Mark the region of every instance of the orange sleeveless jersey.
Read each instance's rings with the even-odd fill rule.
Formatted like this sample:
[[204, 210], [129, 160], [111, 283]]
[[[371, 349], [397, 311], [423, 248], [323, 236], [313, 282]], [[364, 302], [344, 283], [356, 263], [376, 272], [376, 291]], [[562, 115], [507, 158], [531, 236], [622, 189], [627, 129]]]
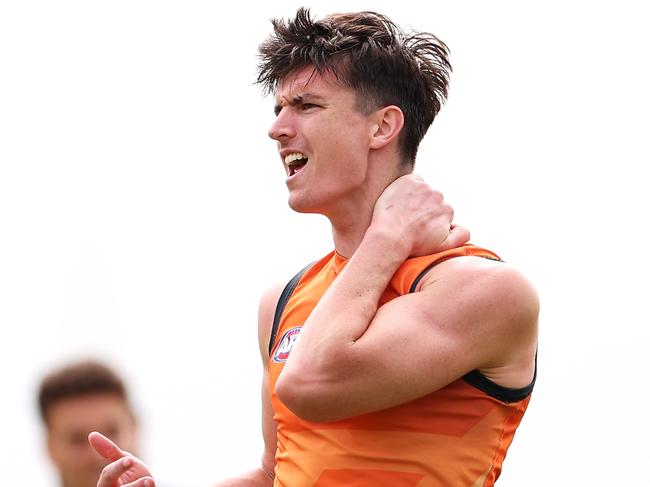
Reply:
[[[282, 403], [275, 392], [275, 384], [301, 328], [313, 308], [348, 261], [332, 252], [309, 268], [299, 281], [283, 312], [269, 362], [269, 387], [278, 436], [274, 486], [293, 487], [403, 487], [456, 486], [479, 487], [492, 486], [499, 475], [504, 457], [528, 404], [533, 384], [524, 389], [509, 389], [497, 385], [476, 371], [422, 398], [388, 409], [329, 423], [313, 423], [297, 417]], [[495, 253], [470, 245], [433, 255], [409, 259], [397, 271], [383, 295], [380, 304], [412, 291], [419, 277], [435, 264], [451, 257], [473, 255], [499, 260]]]

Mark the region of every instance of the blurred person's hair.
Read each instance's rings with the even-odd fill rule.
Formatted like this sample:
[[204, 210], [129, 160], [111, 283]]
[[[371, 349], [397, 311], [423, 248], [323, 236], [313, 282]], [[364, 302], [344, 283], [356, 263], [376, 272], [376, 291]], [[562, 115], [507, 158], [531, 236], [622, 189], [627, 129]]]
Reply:
[[105, 365], [95, 360], [85, 360], [64, 366], [48, 374], [41, 383], [38, 395], [38, 403], [40, 415], [46, 425], [48, 422], [48, 413], [54, 404], [67, 399], [100, 394], [110, 394], [118, 397], [128, 403], [126, 388], [122, 380], [115, 372]]

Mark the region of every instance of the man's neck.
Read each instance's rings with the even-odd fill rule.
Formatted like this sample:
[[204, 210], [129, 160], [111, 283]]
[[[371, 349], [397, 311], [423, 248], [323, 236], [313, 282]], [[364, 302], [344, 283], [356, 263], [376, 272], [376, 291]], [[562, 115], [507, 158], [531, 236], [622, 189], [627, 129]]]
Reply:
[[375, 203], [385, 189], [395, 178], [393, 175], [388, 177], [369, 181], [364, 187], [362, 192], [339, 203], [338, 208], [332, 214], [327, 215], [331, 223], [332, 235], [336, 251], [339, 255], [349, 258], [353, 255], [361, 243], [372, 221]]
[[369, 211], [362, 209], [355, 213], [350, 215], [352, 217], [346, 221], [337, 221], [331, 220], [332, 234], [336, 252], [340, 255], [348, 258], [351, 257], [359, 246], [365, 235], [366, 231], [370, 225], [372, 217], [372, 206]]
[[[338, 202], [337, 206], [331, 213], [326, 215], [331, 222], [332, 234], [336, 252], [340, 255], [349, 258], [353, 255], [361, 243], [372, 221], [375, 204], [383, 192], [391, 183], [404, 174], [399, 163], [397, 148], [392, 150], [378, 151], [370, 154], [369, 166], [373, 169], [367, 173], [362, 189], [357, 192]], [[389, 153], [390, 160], [386, 161], [379, 159]]]

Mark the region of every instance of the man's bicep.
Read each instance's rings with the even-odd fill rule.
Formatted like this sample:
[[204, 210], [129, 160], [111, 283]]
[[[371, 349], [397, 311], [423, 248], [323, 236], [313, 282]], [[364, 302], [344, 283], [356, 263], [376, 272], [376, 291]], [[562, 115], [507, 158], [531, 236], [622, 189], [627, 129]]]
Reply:
[[533, 312], [522, 312], [518, 308], [530, 308], [527, 303], [521, 303], [524, 293], [516, 289], [519, 283], [512, 281], [510, 275], [484, 268], [461, 268], [465, 263], [446, 266], [453, 272], [440, 272], [423, 291], [399, 297], [380, 307], [365, 333], [353, 344], [344, 356], [348, 372], [330, 383], [332, 397], [338, 397], [337, 403], [345, 405], [340, 418], [390, 407], [419, 398], [441, 388], [475, 369], [490, 365], [497, 358], [511, 353], [511, 349], [518, 348], [521, 333], [518, 321], [534, 321]]
[[440, 305], [436, 311], [430, 309], [436, 297], [434, 292], [425, 291], [397, 298], [379, 308], [367, 331], [354, 345], [359, 365], [358, 385], [363, 390], [366, 386], [368, 399], [375, 396], [378, 406], [384, 408], [403, 403], [421, 397], [445, 386], [473, 369], [480, 360], [480, 334], [476, 331], [463, 333], [458, 320], [445, 311], [449, 305]]

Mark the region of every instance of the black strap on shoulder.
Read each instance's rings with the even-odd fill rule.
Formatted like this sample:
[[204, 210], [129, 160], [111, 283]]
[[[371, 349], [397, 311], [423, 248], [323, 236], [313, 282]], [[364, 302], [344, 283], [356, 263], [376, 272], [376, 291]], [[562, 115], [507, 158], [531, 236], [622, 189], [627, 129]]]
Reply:
[[[439, 260], [432, 263], [425, 268], [416, 278], [409, 289], [409, 293], [414, 293], [419, 283], [427, 274], [433, 267], [445, 261], [454, 258], [463, 257], [466, 255], [461, 254], [457, 255], [451, 255]], [[495, 258], [487, 256], [478, 255], [476, 256], [500, 262], [505, 262], [499, 258]]]
[[311, 267], [312, 263], [310, 263], [296, 274], [287, 284], [283, 290], [276, 306], [272, 329], [269, 342], [269, 354], [271, 354], [278, 330], [281, 317], [288, 301], [295, 289], [298, 283], [306, 271]]

